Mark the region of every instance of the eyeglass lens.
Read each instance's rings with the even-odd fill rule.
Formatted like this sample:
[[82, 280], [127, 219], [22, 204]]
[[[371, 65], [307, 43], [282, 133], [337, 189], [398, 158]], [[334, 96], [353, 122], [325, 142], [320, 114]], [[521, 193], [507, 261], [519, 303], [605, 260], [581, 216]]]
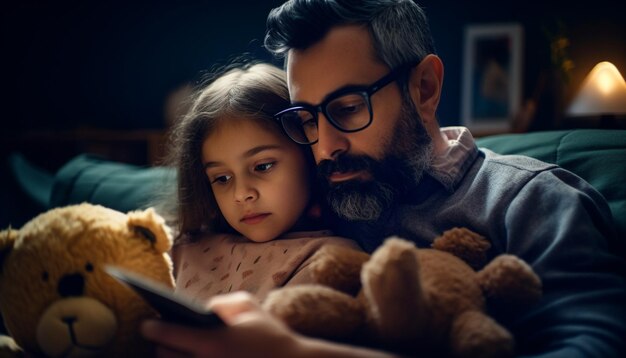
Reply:
[[[368, 94], [359, 92], [360, 93], [351, 93], [338, 97], [327, 103], [323, 111], [329, 120], [337, 127], [346, 131], [353, 131], [358, 130], [368, 125], [371, 117], [370, 110], [366, 96]], [[299, 143], [305, 144], [317, 141], [318, 137], [317, 116], [307, 109], [298, 109], [282, 114], [281, 120], [286, 131], [291, 138]]]

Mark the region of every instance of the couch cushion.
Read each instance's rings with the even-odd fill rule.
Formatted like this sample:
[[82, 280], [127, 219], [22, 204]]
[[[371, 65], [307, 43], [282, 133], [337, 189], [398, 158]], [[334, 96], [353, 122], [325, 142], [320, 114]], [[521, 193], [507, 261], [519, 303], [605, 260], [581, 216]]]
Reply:
[[531, 156], [540, 160], [556, 164], [580, 176], [597, 189], [607, 200], [611, 209], [618, 231], [622, 237], [626, 237], [626, 171], [626, 130], [603, 130], [582, 129], [576, 130], [538, 132], [522, 134], [510, 134], [487, 137], [478, 139], [477, 144], [501, 154], [519, 154]]
[[124, 212], [144, 208], [152, 205], [159, 194], [167, 190], [172, 190], [175, 186], [175, 170], [163, 167], [143, 167], [110, 161], [96, 156], [84, 154], [76, 157], [66, 164], [56, 173], [49, 204], [51, 208], [77, 203], [88, 202], [101, 205]]

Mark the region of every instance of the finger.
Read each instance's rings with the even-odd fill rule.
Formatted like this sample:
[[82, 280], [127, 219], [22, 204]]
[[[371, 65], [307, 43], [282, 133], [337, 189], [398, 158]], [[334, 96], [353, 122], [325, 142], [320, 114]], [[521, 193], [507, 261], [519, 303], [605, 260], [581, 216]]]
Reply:
[[228, 325], [232, 325], [238, 316], [245, 312], [260, 311], [260, 306], [255, 298], [247, 292], [241, 291], [230, 294], [215, 296], [209, 303], [209, 307], [219, 315]]
[[220, 342], [219, 338], [220, 334], [219, 330], [205, 330], [167, 323], [156, 320], [147, 320], [142, 323], [141, 328], [141, 334], [147, 339], [156, 343], [181, 352], [189, 353], [195, 355], [209, 355], [221, 352]]
[[255, 311], [242, 312], [235, 316], [231, 317], [229, 324], [231, 326], [256, 326], [259, 322], [263, 322], [274, 318], [270, 317], [269, 318], [269, 314], [263, 311], [259, 310], [253, 310]]

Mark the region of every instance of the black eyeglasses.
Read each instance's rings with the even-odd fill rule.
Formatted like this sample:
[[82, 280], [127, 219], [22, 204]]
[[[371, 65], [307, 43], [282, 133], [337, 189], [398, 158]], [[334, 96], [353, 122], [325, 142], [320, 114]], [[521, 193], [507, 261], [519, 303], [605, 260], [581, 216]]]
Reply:
[[329, 122], [340, 131], [349, 133], [363, 130], [372, 123], [373, 115], [370, 97], [379, 90], [396, 80], [401, 74], [405, 73], [420, 62], [411, 62], [396, 68], [370, 86], [353, 86], [342, 88], [326, 96], [324, 100], [318, 105], [312, 105], [305, 103], [297, 103], [293, 106], [275, 114], [274, 118], [279, 121], [288, 136], [297, 143], [307, 145], [315, 144], [318, 140], [318, 113], [322, 112]]

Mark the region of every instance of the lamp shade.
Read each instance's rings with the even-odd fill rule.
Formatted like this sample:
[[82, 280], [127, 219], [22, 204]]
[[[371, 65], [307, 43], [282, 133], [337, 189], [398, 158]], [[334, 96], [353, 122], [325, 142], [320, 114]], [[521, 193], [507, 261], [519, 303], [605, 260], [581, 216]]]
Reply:
[[571, 116], [590, 116], [605, 115], [626, 114], [626, 82], [616, 67], [612, 63], [604, 61], [597, 64], [590, 72], [584, 80], [581, 87], [568, 108], [567, 114]]

